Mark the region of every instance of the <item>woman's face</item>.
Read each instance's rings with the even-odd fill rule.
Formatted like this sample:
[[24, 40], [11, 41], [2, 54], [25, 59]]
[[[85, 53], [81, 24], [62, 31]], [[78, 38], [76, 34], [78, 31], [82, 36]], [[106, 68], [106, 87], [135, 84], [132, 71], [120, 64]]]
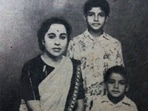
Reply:
[[63, 53], [67, 47], [68, 36], [65, 26], [62, 24], [52, 24], [48, 30], [46, 34], [45, 32], [44, 40], [43, 43], [45, 47], [45, 51], [50, 55], [54, 57], [58, 57], [62, 56]]

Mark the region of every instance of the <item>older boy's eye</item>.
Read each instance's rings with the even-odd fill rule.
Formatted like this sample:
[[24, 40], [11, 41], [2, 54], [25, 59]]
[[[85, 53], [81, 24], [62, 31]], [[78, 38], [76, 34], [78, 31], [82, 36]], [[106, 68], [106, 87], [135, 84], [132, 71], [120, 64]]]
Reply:
[[93, 16], [94, 14], [95, 13], [89, 12], [88, 12], [87, 16]]
[[55, 38], [55, 34], [48, 34], [48, 38], [53, 39]]
[[99, 16], [104, 17], [106, 15], [104, 14], [106, 13], [102, 12], [98, 14]]

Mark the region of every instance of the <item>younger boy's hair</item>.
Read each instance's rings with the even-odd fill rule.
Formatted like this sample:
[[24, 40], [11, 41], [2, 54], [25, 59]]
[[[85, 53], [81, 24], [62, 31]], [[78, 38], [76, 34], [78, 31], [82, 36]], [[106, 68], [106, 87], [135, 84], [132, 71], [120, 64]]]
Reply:
[[110, 10], [110, 8], [108, 2], [105, 0], [87, 0], [85, 4], [84, 5], [84, 10], [83, 8], [84, 15], [87, 15], [88, 11], [92, 9], [94, 7], [100, 7], [102, 11], [104, 11], [106, 17], [109, 16]]
[[109, 68], [104, 75], [104, 82], [107, 82], [111, 74], [114, 73], [120, 74], [123, 78], [124, 76], [124, 80], [125, 78], [127, 85], [129, 81], [129, 75], [127, 73], [126, 69], [122, 66], [112, 66], [114, 67]]

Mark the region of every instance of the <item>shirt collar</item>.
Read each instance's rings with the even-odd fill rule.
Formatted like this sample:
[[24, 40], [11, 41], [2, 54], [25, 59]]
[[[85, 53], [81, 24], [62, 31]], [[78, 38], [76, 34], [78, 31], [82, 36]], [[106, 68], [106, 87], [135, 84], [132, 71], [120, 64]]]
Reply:
[[[89, 38], [90, 39], [94, 41], [94, 38], [88, 30], [87, 28], [84, 33], [84, 36]], [[107, 39], [108, 40], [109, 39], [107, 34], [103, 31], [103, 34], [97, 37], [97, 40]]]
[[127, 97], [125, 96], [119, 103], [115, 104], [110, 101], [107, 96], [104, 96], [103, 100], [100, 102], [106, 102], [112, 105], [117, 105], [115, 106], [125, 104], [130, 105], [130, 103], [128, 101]]

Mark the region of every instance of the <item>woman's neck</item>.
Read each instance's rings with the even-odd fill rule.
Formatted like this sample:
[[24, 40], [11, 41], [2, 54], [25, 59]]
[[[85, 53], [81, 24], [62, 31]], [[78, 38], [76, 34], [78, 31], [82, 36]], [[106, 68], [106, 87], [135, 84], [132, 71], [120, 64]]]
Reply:
[[47, 54], [48, 53], [43, 53], [41, 56], [41, 58], [46, 64], [54, 67], [60, 63], [62, 59], [62, 56], [56, 57], [52, 57]]

